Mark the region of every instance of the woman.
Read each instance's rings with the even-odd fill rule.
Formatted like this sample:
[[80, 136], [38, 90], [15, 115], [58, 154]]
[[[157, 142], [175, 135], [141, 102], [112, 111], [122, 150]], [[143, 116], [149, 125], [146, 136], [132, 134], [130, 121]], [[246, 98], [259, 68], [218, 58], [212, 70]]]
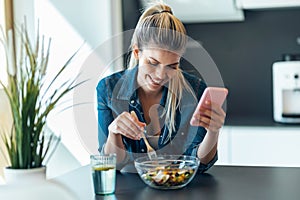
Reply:
[[[212, 166], [217, 159], [217, 144], [219, 131], [224, 122], [225, 113], [221, 107], [211, 102], [206, 102], [207, 106], [201, 108], [195, 118], [191, 118], [193, 113], [206, 85], [201, 79], [181, 71], [179, 64], [187, 43], [186, 31], [182, 23], [173, 15], [170, 6], [160, 3], [152, 6], [145, 10], [138, 22], [132, 39], [131, 50], [131, 58], [128, 69], [109, 76], [101, 80], [97, 86], [99, 141], [99, 151], [107, 153], [116, 153], [119, 168], [147, 151], [142, 135], [146, 128], [147, 136], [152, 146], [156, 149], [157, 153], [178, 154], [193, 155], [199, 157], [201, 162], [199, 170], [203, 172]], [[190, 126], [191, 119], [196, 126]], [[133, 110], [138, 120], [131, 114]]]

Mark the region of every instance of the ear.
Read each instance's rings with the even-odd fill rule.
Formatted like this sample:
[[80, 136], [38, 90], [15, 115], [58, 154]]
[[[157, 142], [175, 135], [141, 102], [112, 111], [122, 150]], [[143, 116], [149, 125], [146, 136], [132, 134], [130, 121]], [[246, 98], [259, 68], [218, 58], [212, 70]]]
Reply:
[[140, 59], [139, 58], [139, 49], [137, 45], [135, 43], [132, 47], [132, 52], [136, 60]]

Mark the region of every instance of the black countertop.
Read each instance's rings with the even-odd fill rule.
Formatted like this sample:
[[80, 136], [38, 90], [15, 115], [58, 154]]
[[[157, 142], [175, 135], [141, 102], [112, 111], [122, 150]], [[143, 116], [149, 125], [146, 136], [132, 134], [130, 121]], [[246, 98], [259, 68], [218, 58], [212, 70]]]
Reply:
[[184, 188], [175, 190], [160, 190], [151, 188], [144, 183], [136, 173], [117, 173], [116, 189], [115, 194], [103, 196], [99, 195], [94, 195], [91, 174], [90, 166], [86, 165], [56, 178], [50, 180], [65, 188], [80, 200], [94, 199], [99, 200], [163, 200], [167, 199], [182, 200], [300, 200], [300, 192], [299, 188], [300, 182], [300, 168], [286, 167], [265, 167], [243, 166], [224, 166], [216, 165], [203, 174], [197, 174], [191, 182]]
[[181, 200], [185, 199], [190, 200], [270, 200], [281, 200], [285, 199], [292, 200], [299, 200], [300, 196], [300, 191], [298, 187], [300, 184], [300, 168], [268, 167], [256, 167], [234, 166], [215, 166], [208, 171], [208, 173], [201, 174], [197, 174], [190, 184], [184, 188], [176, 190], [164, 190], [152, 189], [144, 184], [137, 174], [127, 173], [124, 174], [118, 173], [117, 180], [116, 191], [114, 195], [104, 196], [95, 196], [95, 199], [140, 200], [155, 200], [172, 199]]

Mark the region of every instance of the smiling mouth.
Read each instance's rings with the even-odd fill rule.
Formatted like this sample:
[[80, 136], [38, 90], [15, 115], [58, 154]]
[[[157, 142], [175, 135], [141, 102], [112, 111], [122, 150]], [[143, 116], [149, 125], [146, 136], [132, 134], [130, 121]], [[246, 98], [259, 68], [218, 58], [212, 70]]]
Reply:
[[155, 81], [149, 74], [150, 81], [151, 79], [151, 84], [158, 86], [162, 85], [162, 82], [164, 81]]

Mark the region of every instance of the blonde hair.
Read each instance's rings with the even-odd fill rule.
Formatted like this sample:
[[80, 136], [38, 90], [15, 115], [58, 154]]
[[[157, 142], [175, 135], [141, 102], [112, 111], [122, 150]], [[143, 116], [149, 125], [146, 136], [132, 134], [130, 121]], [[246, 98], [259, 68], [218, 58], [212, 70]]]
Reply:
[[[170, 7], [163, 3], [156, 3], [145, 10], [141, 16], [137, 24], [132, 38], [131, 45], [131, 50], [135, 44], [139, 49], [147, 48], [152, 45], [152, 47], [159, 48], [174, 52], [180, 55], [184, 53], [186, 46], [187, 41], [186, 30], [184, 26], [180, 20], [174, 16], [172, 11]], [[175, 123], [176, 109], [179, 108], [184, 88], [188, 90], [196, 98], [195, 94], [188, 84], [187, 84], [183, 75], [181, 69], [177, 68], [177, 72], [175, 76], [170, 79], [168, 85], [169, 88], [167, 97], [165, 111], [163, 114], [166, 114], [165, 121], [169, 130], [169, 135], [168, 139], [171, 139], [171, 135], [172, 131], [175, 131]], [[132, 53], [131, 54], [129, 64], [129, 68], [137, 67], [138, 61]]]

